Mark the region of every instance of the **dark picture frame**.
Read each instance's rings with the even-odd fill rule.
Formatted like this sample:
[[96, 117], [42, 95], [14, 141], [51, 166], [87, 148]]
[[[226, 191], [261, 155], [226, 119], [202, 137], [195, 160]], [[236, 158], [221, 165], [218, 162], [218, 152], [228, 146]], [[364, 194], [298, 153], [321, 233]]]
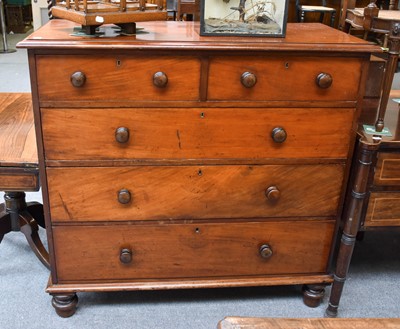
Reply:
[[201, 0], [201, 12], [200, 35], [205, 36], [242, 36], [265, 37], [285, 37], [288, 11], [289, 0]]

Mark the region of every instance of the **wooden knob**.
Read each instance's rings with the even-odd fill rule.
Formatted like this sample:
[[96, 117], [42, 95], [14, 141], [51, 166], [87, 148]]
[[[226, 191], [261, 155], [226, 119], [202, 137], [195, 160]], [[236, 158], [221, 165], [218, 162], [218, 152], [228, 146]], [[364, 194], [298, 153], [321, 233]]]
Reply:
[[118, 127], [115, 131], [115, 138], [118, 143], [124, 143], [128, 142], [129, 138], [129, 129], [125, 127]]
[[333, 79], [331, 75], [327, 73], [320, 73], [316, 78], [316, 83], [320, 88], [325, 89], [329, 88], [332, 84], [333, 83]]
[[120, 261], [125, 264], [127, 264], [131, 262], [132, 260], [132, 252], [131, 250], [127, 248], [123, 248], [120, 252]]
[[129, 190], [125, 189], [122, 189], [118, 191], [118, 202], [122, 204], [128, 204], [131, 200], [131, 194]]
[[166, 87], [168, 83], [168, 79], [167, 75], [163, 72], [156, 72], [153, 76], [153, 82], [154, 86], [158, 87], [159, 88], [164, 88]]
[[250, 72], [244, 72], [241, 76], [241, 82], [243, 86], [247, 88], [251, 88], [257, 83], [257, 79], [256, 75]]
[[265, 194], [268, 200], [272, 202], [275, 202], [279, 200], [280, 196], [280, 190], [275, 186], [270, 186], [265, 190]]
[[277, 127], [273, 129], [271, 133], [271, 136], [274, 142], [278, 143], [282, 143], [286, 140], [287, 136], [287, 134], [284, 128], [280, 127]]
[[271, 248], [268, 244], [264, 244], [260, 247], [259, 252], [260, 256], [265, 259], [266, 259], [270, 258], [273, 254], [273, 250]]
[[73, 73], [70, 78], [71, 83], [74, 87], [78, 88], [83, 87], [86, 81], [86, 75], [82, 72], [78, 71], [78, 72]]

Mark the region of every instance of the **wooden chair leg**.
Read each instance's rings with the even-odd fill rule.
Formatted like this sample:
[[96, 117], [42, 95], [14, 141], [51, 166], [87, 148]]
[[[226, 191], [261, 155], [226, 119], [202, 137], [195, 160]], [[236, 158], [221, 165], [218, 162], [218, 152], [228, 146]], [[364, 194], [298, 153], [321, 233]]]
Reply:
[[333, 27], [334, 27], [336, 15], [335, 11], [334, 13], [333, 11], [331, 15], [331, 19], [330, 26]]

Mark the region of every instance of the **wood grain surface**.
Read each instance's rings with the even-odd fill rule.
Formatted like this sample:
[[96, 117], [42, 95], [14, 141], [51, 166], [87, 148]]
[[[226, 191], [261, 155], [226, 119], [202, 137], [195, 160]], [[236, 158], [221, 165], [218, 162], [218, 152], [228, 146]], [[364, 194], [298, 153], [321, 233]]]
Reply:
[[38, 161], [37, 150], [32, 108], [31, 93], [0, 93], [0, 166], [16, 166], [37, 165]]
[[[41, 110], [46, 160], [60, 160], [157, 159], [163, 160], [172, 159], [220, 159], [220, 163], [224, 159], [283, 159], [346, 159], [349, 149], [350, 136], [352, 135], [352, 123], [355, 112], [355, 108], [227, 108], [212, 108], [208, 109], [190, 108], [175, 109], [155, 108], [145, 108], [123, 109], [119, 108], [97, 109], [68, 109], [60, 108], [54, 109], [46, 108]], [[115, 138], [115, 130], [122, 126], [129, 130], [129, 140], [125, 143], [118, 143]], [[288, 136], [283, 143], [275, 143], [271, 135], [274, 128], [283, 128]]]
[[[187, 223], [172, 224], [162, 223], [83, 226], [53, 226], [58, 278], [62, 282], [105, 280], [124, 280], [164, 278], [189, 278], [242, 276], [303, 274], [321, 274], [325, 273], [333, 236], [335, 221], [273, 221], [259, 222], [248, 220], [247, 222], [215, 223]], [[260, 256], [259, 249], [265, 243], [269, 244], [272, 250], [272, 256], [266, 260]], [[129, 249], [133, 255], [130, 263], [121, 263], [120, 254], [123, 249]]]
[[[292, 216], [313, 217], [336, 217], [344, 173], [344, 165], [272, 165], [258, 166], [232, 165], [230, 166], [146, 166], [91, 168], [48, 168], [47, 172], [52, 222], [140, 220], [158, 220], [207, 218], [282, 217]], [[267, 199], [265, 192], [270, 186], [275, 186], [281, 192], [278, 200], [272, 201]], [[126, 204], [118, 203], [118, 192], [125, 189], [131, 194], [131, 201]]]
[[227, 317], [218, 323], [218, 329], [396, 329], [400, 328], [400, 319], [393, 319], [352, 318], [330, 319], [321, 319], [313, 318], [301, 319], [273, 318]]

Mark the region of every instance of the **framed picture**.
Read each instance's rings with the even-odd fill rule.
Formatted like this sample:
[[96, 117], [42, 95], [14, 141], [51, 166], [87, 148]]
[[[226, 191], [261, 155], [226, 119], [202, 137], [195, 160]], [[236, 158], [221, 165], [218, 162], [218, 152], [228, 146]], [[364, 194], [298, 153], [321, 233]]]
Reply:
[[285, 37], [286, 29], [288, 6], [288, 0], [201, 0], [201, 15], [200, 34], [205, 36], [209, 35], [216, 36], [244, 36], [267, 37]]

